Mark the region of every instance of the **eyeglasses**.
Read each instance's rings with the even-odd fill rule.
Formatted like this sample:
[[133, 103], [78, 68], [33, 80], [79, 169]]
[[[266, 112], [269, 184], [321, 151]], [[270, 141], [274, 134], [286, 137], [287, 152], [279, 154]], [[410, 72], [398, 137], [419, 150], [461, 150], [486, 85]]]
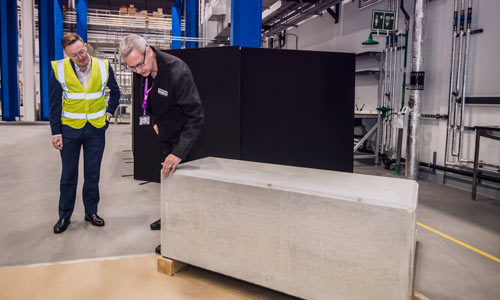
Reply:
[[77, 57], [81, 57], [85, 56], [87, 52], [86, 48], [85, 48], [81, 50], [77, 53], [70, 56], [72, 58], [76, 59]]
[[147, 46], [143, 54], [143, 58], [142, 62], [134, 66], [130, 66], [126, 65], [127, 69], [129, 69], [133, 71], [137, 69], [142, 69], [145, 65], [146, 54]]

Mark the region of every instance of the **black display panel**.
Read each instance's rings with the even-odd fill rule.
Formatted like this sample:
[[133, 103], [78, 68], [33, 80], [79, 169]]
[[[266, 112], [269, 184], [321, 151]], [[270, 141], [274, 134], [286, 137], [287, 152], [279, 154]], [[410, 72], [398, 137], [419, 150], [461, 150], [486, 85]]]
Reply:
[[242, 154], [241, 159], [262, 162], [352, 172], [353, 147], [354, 75], [355, 56], [348, 53], [242, 48], [241, 121], [241, 142]]
[[[352, 155], [354, 96], [354, 54], [325, 52], [228, 47], [165, 51], [180, 58], [188, 64], [193, 74], [205, 110], [205, 125], [187, 160], [211, 156], [306, 167], [352, 172], [353, 153]], [[142, 89], [141, 80], [134, 76], [134, 116], [133, 129], [134, 179], [159, 182], [159, 175], [161, 154], [158, 141], [150, 126], [140, 126], [136, 123], [141, 113]]]
[[187, 161], [211, 156], [235, 159], [240, 159], [240, 83], [241, 73], [240, 68], [241, 52], [238, 47], [226, 47], [222, 48], [207, 48], [193, 49], [171, 50], [166, 52], [178, 57], [188, 64], [190, 68], [203, 104], [205, 116], [204, 127], [190, 153], [187, 157]]

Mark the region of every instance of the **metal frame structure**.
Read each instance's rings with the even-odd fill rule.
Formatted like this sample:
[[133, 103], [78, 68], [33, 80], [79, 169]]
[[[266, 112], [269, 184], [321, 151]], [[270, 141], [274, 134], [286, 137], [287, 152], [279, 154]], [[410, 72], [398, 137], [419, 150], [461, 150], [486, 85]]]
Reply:
[[[377, 111], [377, 114], [369, 114], [355, 113], [355, 118], [359, 118], [363, 119], [368, 118], [375, 118], [378, 120], [375, 124], [355, 145], [353, 149], [354, 155], [354, 159], [358, 159], [375, 158], [375, 165], [379, 165], [379, 159], [380, 145], [382, 122], [381, 114]], [[375, 58], [379, 62], [379, 66], [378, 70], [363, 70], [355, 72], [356, 76], [371, 75], [378, 76], [377, 103], [377, 107], [381, 107], [382, 95], [382, 81], [384, 73], [383, 65], [384, 59], [383, 60], [384, 54], [383, 52], [363, 52], [356, 55], [358, 59], [365, 57]], [[355, 154], [362, 144], [368, 140], [374, 133], [376, 134], [375, 143], [375, 149], [374, 154]]]
[[[476, 133], [475, 142], [474, 165], [473, 171], [472, 190], [471, 196], [472, 200], [476, 200], [477, 183], [478, 179], [479, 172], [482, 168], [479, 167], [480, 161], [479, 163], [480, 138], [483, 137], [495, 140], [500, 141], [500, 126], [493, 127], [481, 126], [475, 126]], [[496, 171], [500, 172], [500, 168]]]
[[[95, 51], [94, 55], [108, 59], [111, 63], [123, 92], [122, 103], [130, 103], [131, 83], [131, 73], [122, 67], [118, 49], [121, 38], [130, 33], [138, 33], [144, 36], [150, 44], [160, 49], [170, 49], [173, 40], [187, 44], [191, 43], [196, 44], [201, 41], [213, 41], [209, 39], [201, 39], [197, 37], [175, 37], [171, 36], [172, 20], [170, 15], [158, 16], [151, 14], [121, 15], [118, 10], [114, 11], [98, 9], [85, 9], [86, 18], [84, 26], [87, 30], [87, 41], [89, 45], [89, 51]], [[16, 47], [15, 59], [19, 58], [22, 68], [18, 76], [40, 76], [40, 113], [38, 117], [42, 120], [48, 120], [49, 108], [50, 61], [64, 57], [60, 41], [64, 32], [76, 32], [78, 28], [82, 28], [79, 8], [78, 5], [63, 11], [60, 0], [39, 0], [39, 6], [32, 5], [31, 10], [33, 15], [31, 19], [33, 27], [31, 40], [38, 39], [40, 52], [40, 57], [34, 56], [34, 62], [30, 64], [29, 53], [23, 53], [30, 50], [29, 43], [23, 40], [17, 53], [17, 42]], [[23, 84], [23, 92], [19, 94], [33, 99], [33, 110], [29, 112], [30, 103], [24, 102], [24, 112], [21, 121], [33, 121], [37, 119], [36, 112], [36, 96], [29, 96], [28, 86]], [[22, 7], [17, 7], [17, 14], [11, 14], [23, 20], [22, 29], [31, 27], [23, 25], [28, 17], [24, 17]], [[29, 38], [29, 34], [22, 32], [21, 39]], [[181, 20], [181, 33], [185, 27], [184, 20]], [[25, 70], [26, 65], [35, 69], [31, 71]], [[19, 109], [19, 100], [13, 107]], [[23, 5], [31, 0], [22, 0]], [[33, 94], [36, 95], [36, 90], [33, 85]], [[16, 99], [16, 97], [8, 97], [5, 99]], [[36, 81], [27, 79], [27, 83]], [[17, 86], [19, 80], [15, 80]], [[7, 59], [6, 55], [1, 55]], [[5, 88], [5, 92], [10, 90]], [[15, 69], [17, 70], [17, 61]]]
[[[372, 34], [381, 35], [386, 37], [385, 47], [381, 55], [380, 63], [379, 92], [377, 106], [379, 111], [377, 136], [376, 143], [377, 154], [375, 157], [375, 162], [378, 166], [379, 160], [379, 152], [384, 158], [384, 163], [387, 167], [396, 161], [395, 170], [395, 174], [399, 175], [402, 150], [403, 130], [399, 123], [395, 117], [403, 118], [405, 103], [406, 75], [406, 70], [409, 17], [404, 7], [403, 1], [393, 0], [389, 0], [387, 10], [394, 11], [395, 18], [394, 25], [394, 31], [389, 32], [385, 31], [373, 31], [370, 35], [370, 39]], [[400, 10], [403, 12], [405, 25], [404, 30], [400, 30]], [[368, 70], [369, 74], [377, 71]]]
[[327, 0], [309, 1], [305, 0], [303, 1], [298, 0], [294, 1], [282, 1], [281, 7], [267, 16], [262, 21], [262, 33], [264, 37], [270, 37], [275, 36], [288, 29], [291, 27], [297, 27], [298, 24], [314, 16], [323, 14], [328, 9], [343, 1], [339, 0]]

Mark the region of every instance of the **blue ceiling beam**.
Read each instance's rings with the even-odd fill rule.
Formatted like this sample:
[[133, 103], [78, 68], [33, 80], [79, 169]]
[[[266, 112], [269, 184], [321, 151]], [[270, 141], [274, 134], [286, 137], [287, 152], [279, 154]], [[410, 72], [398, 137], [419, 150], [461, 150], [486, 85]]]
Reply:
[[18, 34], [17, 11], [17, 1], [7, 0], [0, 0], [0, 32], [1, 76], [1, 94], [0, 98], [2, 101], [2, 119], [5, 121], [16, 121], [16, 117], [19, 117], [19, 98], [18, 63]]
[[63, 35], [63, 24], [62, 5], [61, 0], [38, 0], [39, 33], [40, 81], [41, 120], [49, 120], [49, 93], [51, 69], [50, 61], [64, 58], [61, 42]]
[[[182, 36], [181, 33], [181, 29], [182, 7], [182, 0], [176, 0], [176, 4], [171, 6], [172, 14], [172, 36], [180, 38]], [[182, 44], [180, 40], [172, 40], [172, 49], [181, 49]]]
[[[186, 0], [185, 5], [185, 37], [192, 37], [196, 38], [199, 37], [199, 0]], [[198, 48], [198, 42], [186, 42], [186, 48]]]
[[262, 26], [262, 0], [231, 0], [231, 25], [230, 42], [231, 46], [239, 46], [260, 48], [262, 40], [261, 36]]
[[76, 6], [77, 20], [76, 29], [77, 33], [83, 40], [86, 44], [88, 39], [87, 34], [87, 30], [88, 26], [87, 21], [87, 0], [76, 0]]

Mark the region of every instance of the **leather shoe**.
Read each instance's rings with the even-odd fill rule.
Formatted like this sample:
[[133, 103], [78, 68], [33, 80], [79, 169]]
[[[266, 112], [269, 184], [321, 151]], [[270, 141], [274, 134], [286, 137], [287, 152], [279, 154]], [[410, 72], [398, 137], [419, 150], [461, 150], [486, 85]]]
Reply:
[[158, 219], [158, 220], [150, 224], [151, 231], [152, 230], [160, 230], [161, 228], [161, 219]]
[[93, 214], [85, 214], [85, 218], [84, 219], [85, 221], [89, 221], [92, 225], [100, 227], [104, 226], [105, 224], [104, 220], [95, 213]]
[[54, 225], [53, 229], [54, 233], [58, 234], [64, 232], [67, 228], [70, 223], [70, 218], [66, 219], [62, 218], [64, 219], [59, 219], [55, 225]]
[[161, 254], [161, 244], [159, 245], [155, 248], [155, 253], [160, 254]]

